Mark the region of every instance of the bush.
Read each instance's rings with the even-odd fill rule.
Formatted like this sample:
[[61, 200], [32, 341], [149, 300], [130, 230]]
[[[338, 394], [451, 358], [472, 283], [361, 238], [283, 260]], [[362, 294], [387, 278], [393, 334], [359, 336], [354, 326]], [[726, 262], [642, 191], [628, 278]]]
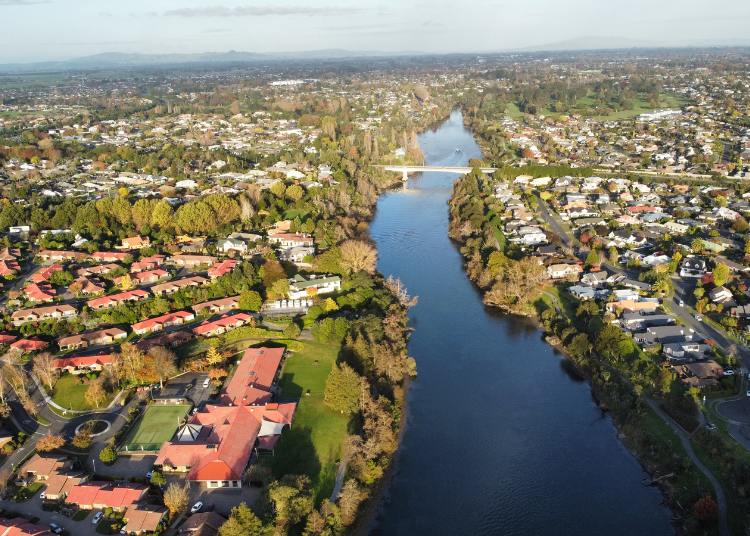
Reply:
[[3, 452], [9, 455], [15, 451], [15, 446], [11, 443], [6, 443], [2, 448]]
[[109, 446], [102, 450], [99, 456], [101, 461], [107, 464], [111, 464], [115, 462], [117, 458], [117, 455], [114, 449], [110, 446]]

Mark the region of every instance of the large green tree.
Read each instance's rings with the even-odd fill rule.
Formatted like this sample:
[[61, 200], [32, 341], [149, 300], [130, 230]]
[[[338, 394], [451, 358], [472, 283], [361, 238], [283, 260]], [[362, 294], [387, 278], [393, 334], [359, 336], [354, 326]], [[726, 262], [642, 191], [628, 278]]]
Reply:
[[361, 390], [361, 378], [348, 364], [342, 363], [332, 369], [326, 382], [324, 398], [325, 404], [335, 410], [350, 414], [357, 412], [359, 408], [359, 398]]

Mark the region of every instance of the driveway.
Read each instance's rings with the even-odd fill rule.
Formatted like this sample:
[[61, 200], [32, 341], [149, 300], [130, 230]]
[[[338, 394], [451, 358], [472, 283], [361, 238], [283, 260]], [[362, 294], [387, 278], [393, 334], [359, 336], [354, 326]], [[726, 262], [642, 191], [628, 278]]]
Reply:
[[180, 398], [184, 397], [193, 403], [196, 407], [207, 400], [214, 393], [216, 389], [211, 383], [207, 389], [203, 387], [204, 382], [208, 377], [208, 372], [190, 372], [171, 379], [161, 390], [154, 390], [153, 396], [155, 400]]
[[215, 512], [228, 518], [232, 508], [240, 505], [243, 501], [249, 506], [253, 506], [258, 503], [261, 493], [261, 488], [244, 486], [238, 489], [228, 489], [216, 488], [208, 489], [205, 484], [199, 483], [192, 483], [190, 486], [189, 503], [190, 507], [198, 501], [202, 502], [206, 505], [211, 504], [215, 505]]

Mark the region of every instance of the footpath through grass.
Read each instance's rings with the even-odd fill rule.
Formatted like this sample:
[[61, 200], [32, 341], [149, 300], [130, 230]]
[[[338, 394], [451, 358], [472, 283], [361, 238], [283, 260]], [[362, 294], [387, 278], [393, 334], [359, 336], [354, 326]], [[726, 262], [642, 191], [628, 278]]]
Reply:
[[326, 380], [337, 358], [341, 346], [305, 340], [303, 349], [294, 353], [287, 360], [280, 383], [282, 400], [300, 399], [292, 429], [284, 431], [276, 447], [275, 456], [262, 458], [262, 462], [272, 468], [275, 476], [279, 478], [286, 474], [308, 475], [314, 485], [316, 504], [332, 494], [338, 468], [336, 464], [343, 454], [343, 445], [349, 421], [348, 417], [332, 410], [324, 405], [324, 393]]
[[[97, 409], [97, 407], [88, 403], [85, 397], [85, 394], [91, 384], [89, 383], [77, 384], [77, 375], [67, 374], [63, 374], [56, 382], [52, 391], [50, 394], [52, 401], [67, 410], [80, 411]], [[115, 396], [107, 391], [105, 400], [99, 405], [99, 409], [107, 407], [112, 401]]]

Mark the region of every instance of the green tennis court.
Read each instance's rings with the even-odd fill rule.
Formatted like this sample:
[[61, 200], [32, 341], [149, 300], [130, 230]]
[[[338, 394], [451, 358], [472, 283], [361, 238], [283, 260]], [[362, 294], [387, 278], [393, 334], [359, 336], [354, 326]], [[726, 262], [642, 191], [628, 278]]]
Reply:
[[174, 434], [178, 426], [189, 410], [190, 405], [153, 405], [148, 407], [143, 416], [130, 432], [121, 450], [134, 451], [155, 451], [160, 449], [164, 442], [169, 441]]

